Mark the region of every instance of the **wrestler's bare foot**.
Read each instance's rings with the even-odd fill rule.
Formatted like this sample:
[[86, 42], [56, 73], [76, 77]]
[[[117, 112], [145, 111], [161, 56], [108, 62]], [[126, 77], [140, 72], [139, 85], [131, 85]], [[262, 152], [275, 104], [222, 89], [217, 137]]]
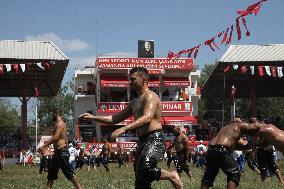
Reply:
[[175, 189], [183, 189], [183, 184], [177, 172], [175, 171], [169, 173], [172, 175], [170, 176], [170, 180], [173, 185]]

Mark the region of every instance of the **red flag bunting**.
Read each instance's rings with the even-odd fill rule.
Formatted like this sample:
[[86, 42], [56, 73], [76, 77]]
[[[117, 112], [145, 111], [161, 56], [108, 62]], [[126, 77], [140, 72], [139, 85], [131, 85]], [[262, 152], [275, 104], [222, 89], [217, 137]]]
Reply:
[[230, 34], [228, 39], [226, 43], [226, 45], [230, 44], [232, 40], [232, 34], [234, 26], [233, 24], [231, 27], [231, 29]]
[[224, 73], [225, 73], [229, 71], [230, 67], [228, 64], [224, 69]]
[[42, 67], [46, 68], [44, 69], [48, 71], [51, 69], [51, 64], [47, 61], [43, 61], [45, 62], [41, 63]]
[[17, 75], [19, 72], [19, 65], [17, 64], [12, 64], [11, 66], [11, 70], [15, 72]]
[[247, 27], [246, 21], [244, 17], [242, 17], [242, 22], [246, 30], [246, 36], [250, 36], [250, 33]]
[[188, 57], [189, 58], [191, 58], [191, 56], [195, 48], [196, 47], [192, 48], [188, 50], [187, 49]]
[[[239, 18], [242, 18], [242, 23], [246, 30], [246, 36], [250, 36], [250, 33], [247, 27], [246, 21], [244, 17], [250, 14], [252, 14], [256, 15], [259, 13], [260, 7], [262, 4], [262, 2], [268, 1], [266, 0], [260, 0], [260, 1], [251, 5], [245, 10], [238, 10], [236, 13], [240, 15], [236, 18], [236, 28], [238, 36], [238, 40], [242, 39], [241, 38], [241, 30], [239, 20]], [[169, 58], [178, 58], [183, 54], [188, 53], [188, 57], [192, 57], [191, 56], [194, 50], [194, 57], [195, 59], [197, 55], [201, 44], [197, 46], [188, 50], [183, 50], [176, 54], [170, 51], [169, 50], [168, 57]], [[223, 37], [221, 43], [221, 44], [225, 43], [225, 45], [229, 45], [230, 44], [232, 40], [232, 36], [234, 27], [234, 25], [231, 25], [231, 29], [229, 37], [228, 36], [228, 32], [230, 28], [227, 28], [225, 33], [224, 31], [223, 31], [217, 34], [218, 38], [220, 38], [223, 34]], [[210, 39], [204, 42], [204, 44], [209, 46], [211, 50], [215, 51], [215, 50], [212, 46], [212, 42], [214, 46], [214, 47], [218, 49], [219, 49], [213, 38]]]
[[241, 31], [240, 27], [239, 18], [237, 18], [236, 21], [236, 27], [238, 38], [238, 42], [241, 38]]
[[195, 47], [194, 58], [195, 60], [198, 54], [199, 50], [199, 49], [201, 45], [200, 43], [199, 45]]
[[209, 46], [212, 51], [215, 51], [215, 49], [213, 48], [211, 43], [213, 42], [214, 38], [212, 38], [204, 42], [204, 44]]
[[39, 89], [38, 88], [37, 86], [35, 89], [35, 97], [39, 97], [40, 93]]
[[0, 74], [1, 76], [4, 72], [4, 65], [2, 64], [0, 64]]
[[247, 67], [245, 66], [241, 66], [241, 73], [244, 73], [242, 74], [246, 73], [247, 69]]
[[275, 77], [277, 76], [277, 72], [276, 74], [277, 70], [275, 69], [278, 69], [274, 66], [271, 66], [271, 68], [272, 76]]
[[258, 66], [258, 70], [259, 76], [263, 76], [264, 74], [263, 66]]
[[226, 40], [227, 42], [227, 37], [229, 29], [228, 27], [225, 33], [221, 42], [222, 45]]

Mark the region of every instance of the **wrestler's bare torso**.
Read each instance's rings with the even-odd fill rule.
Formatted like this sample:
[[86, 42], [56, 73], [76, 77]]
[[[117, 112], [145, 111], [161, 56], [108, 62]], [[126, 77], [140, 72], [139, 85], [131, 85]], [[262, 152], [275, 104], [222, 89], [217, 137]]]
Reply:
[[227, 125], [221, 129], [215, 138], [213, 138], [210, 144], [213, 145], [221, 145], [226, 146], [232, 149], [234, 149], [235, 148], [237, 144], [241, 134], [244, 133], [257, 129], [257, 128], [252, 127], [252, 123], [250, 126], [246, 123], [238, 123], [234, 122]]
[[[130, 102], [131, 109], [135, 119], [136, 120], [142, 116], [144, 115], [144, 106], [146, 102], [146, 101], [150, 101], [150, 107], [149, 105], [150, 110], [147, 111], [154, 111], [154, 115], [150, 122], [141, 126], [136, 129], [136, 133], [138, 137], [142, 137], [147, 135], [151, 132], [157, 130], [162, 129], [161, 122], [160, 124], [161, 112], [161, 103], [159, 98], [156, 93], [150, 90], [149, 89], [146, 93], [142, 94], [139, 98], [135, 99]], [[153, 108], [156, 107], [156, 109], [150, 109]], [[156, 106], [153, 105], [156, 104]]]
[[56, 139], [54, 142], [54, 147], [55, 151], [57, 149], [61, 149], [65, 147], [66, 145], [67, 147], [67, 129], [66, 125], [62, 119], [61, 116], [59, 119], [58, 117], [56, 123], [56, 127], [53, 131], [53, 134], [55, 134], [57, 129], [59, 129], [59, 127], [62, 127], [62, 130], [57, 141]]
[[277, 150], [280, 150], [283, 154], [284, 152], [284, 131], [283, 131], [279, 129], [275, 126], [271, 124], [265, 124], [261, 123], [260, 126], [261, 126], [259, 130], [256, 134], [256, 135], [264, 138], [264, 140], [275, 146]]

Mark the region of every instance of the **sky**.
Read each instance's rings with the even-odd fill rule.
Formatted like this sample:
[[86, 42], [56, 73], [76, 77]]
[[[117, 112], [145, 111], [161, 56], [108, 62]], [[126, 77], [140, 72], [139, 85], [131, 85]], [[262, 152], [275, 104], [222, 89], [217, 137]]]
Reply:
[[[94, 65], [97, 56], [112, 56], [137, 57], [138, 45], [138, 40], [155, 40], [155, 57], [166, 57], [169, 50], [175, 52], [193, 47], [209, 39], [233, 24], [237, 15], [236, 11], [245, 9], [259, 0], [180, 0], [176, 1], [164, 0], [145, 0], [141, 1], [135, 0], [86, 0], [82, 1], [74, 0], [24, 0], [11, 0], [7, 1], [0, 1], [0, 40], [51, 40], [65, 53], [70, 60], [63, 82], [69, 81], [74, 75], [74, 69], [82, 69], [86, 66]], [[284, 37], [284, 0], [269, 0], [264, 2], [257, 16], [251, 15], [247, 16], [247, 24], [252, 36], [247, 37], [243, 35], [241, 41], [237, 40], [236, 32], [233, 33], [232, 44], [278, 44], [283, 43]], [[194, 63], [201, 68], [206, 64], [210, 64], [220, 59], [228, 47], [220, 46], [220, 50], [214, 52], [207, 46], [202, 45]]]

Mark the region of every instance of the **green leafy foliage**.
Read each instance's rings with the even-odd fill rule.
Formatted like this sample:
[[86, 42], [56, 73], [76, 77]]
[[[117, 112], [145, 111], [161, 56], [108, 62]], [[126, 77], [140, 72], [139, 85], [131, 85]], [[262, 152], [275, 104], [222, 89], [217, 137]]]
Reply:
[[20, 123], [20, 118], [16, 108], [11, 105], [10, 101], [6, 98], [0, 98], [0, 133], [5, 133], [5, 134], [9, 133], [10, 134], [15, 132], [18, 130]]
[[38, 100], [38, 113], [39, 123], [40, 127], [44, 128], [45, 127], [49, 128], [53, 126], [52, 113], [52, 112], [55, 108], [59, 110], [59, 111], [63, 117], [65, 122], [66, 123], [69, 130], [73, 129], [74, 123], [74, 83], [72, 81], [65, 83], [60, 89], [58, 95], [54, 97], [40, 97]]

